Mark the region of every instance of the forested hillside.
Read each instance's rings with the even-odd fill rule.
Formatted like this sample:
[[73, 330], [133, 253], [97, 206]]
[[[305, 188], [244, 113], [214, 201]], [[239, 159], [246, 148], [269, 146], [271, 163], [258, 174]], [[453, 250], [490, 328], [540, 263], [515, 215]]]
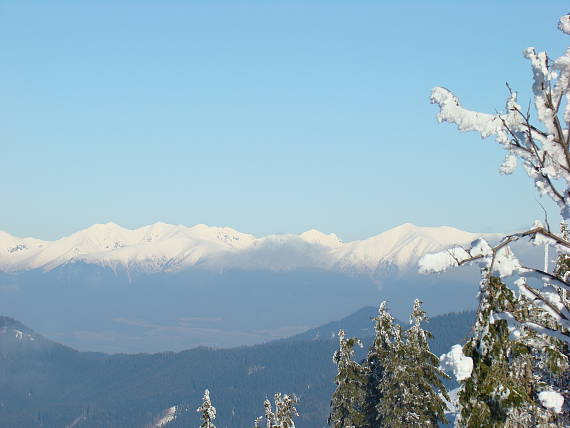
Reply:
[[[300, 398], [298, 428], [325, 427], [336, 368], [330, 359], [339, 342], [328, 334], [341, 325], [351, 334], [370, 332], [370, 316], [374, 315], [375, 308], [365, 308], [340, 321], [315, 330], [327, 332], [314, 341], [315, 331], [292, 338], [255, 346], [216, 350], [201, 348], [175, 353], [112, 355], [79, 352], [41, 337], [20, 323], [7, 317], [0, 318], [0, 418], [6, 426], [31, 427], [59, 427], [73, 425], [77, 427], [141, 427], [159, 418], [170, 406], [177, 406], [176, 419], [167, 426], [178, 427], [199, 426], [197, 410], [200, 404], [204, 389], [208, 388], [218, 413], [217, 428], [231, 428], [251, 427], [253, 420], [263, 413], [263, 400], [278, 391], [295, 394]], [[435, 316], [428, 326], [436, 337], [433, 343], [434, 354], [442, 353], [467, 335], [473, 320], [473, 312]], [[359, 335], [364, 338], [372, 334]]]

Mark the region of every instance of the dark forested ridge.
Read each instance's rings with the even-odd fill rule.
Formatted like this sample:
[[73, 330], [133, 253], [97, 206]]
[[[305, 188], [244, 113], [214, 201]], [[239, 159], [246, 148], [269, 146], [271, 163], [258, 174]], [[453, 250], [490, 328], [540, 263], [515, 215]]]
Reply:
[[[251, 427], [253, 419], [263, 413], [262, 401], [277, 391], [296, 394], [300, 399], [298, 407], [301, 416], [296, 424], [300, 428], [317, 428], [325, 426], [330, 397], [334, 388], [335, 368], [330, 358], [338, 344], [332, 334], [340, 327], [346, 328], [348, 335], [371, 336], [370, 321], [376, 310], [367, 307], [336, 323], [332, 323], [291, 338], [254, 346], [225, 349], [199, 348], [176, 353], [138, 354], [120, 354], [114, 355], [80, 352], [46, 339], [11, 318], [0, 317], [0, 425], [8, 427], [144, 427], [156, 420], [169, 407], [177, 405], [177, 417], [168, 427], [199, 426], [197, 409], [205, 388], [210, 389], [213, 403], [218, 412], [217, 428]], [[468, 333], [473, 320], [473, 312], [435, 316], [428, 326], [435, 336], [431, 349], [437, 354], [446, 351], [452, 344], [460, 342]]]

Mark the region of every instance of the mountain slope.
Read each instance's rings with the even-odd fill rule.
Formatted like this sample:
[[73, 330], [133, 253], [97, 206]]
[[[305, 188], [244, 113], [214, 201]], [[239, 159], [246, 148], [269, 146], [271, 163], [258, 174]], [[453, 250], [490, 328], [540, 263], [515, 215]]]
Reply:
[[[199, 415], [194, 410], [199, 406], [204, 389], [208, 388], [218, 412], [217, 428], [250, 428], [255, 417], [263, 413], [263, 400], [275, 392], [294, 393], [301, 398], [298, 408], [301, 416], [295, 424], [300, 428], [312, 428], [325, 426], [334, 383], [335, 367], [330, 358], [337, 346], [337, 339], [319, 340], [305, 340], [303, 334], [290, 340], [282, 340], [254, 346], [220, 350], [200, 348], [174, 353], [111, 355], [79, 352], [44, 338], [20, 323], [7, 317], [0, 317], [0, 420], [2, 426], [25, 428], [74, 426], [78, 428], [118, 428], [143, 427], [161, 418], [169, 408], [176, 406], [176, 418], [165, 427], [169, 428], [198, 426]], [[467, 334], [472, 322], [472, 314], [450, 314], [456, 326], [461, 326], [453, 337], [449, 336], [433, 349], [436, 354], [443, 352]], [[371, 323], [365, 314], [374, 308], [366, 308], [348, 317], [356, 331], [364, 331]], [[436, 337], [444, 336], [445, 323], [439, 320], [445, 317], [433, 317], [430, 329]]]

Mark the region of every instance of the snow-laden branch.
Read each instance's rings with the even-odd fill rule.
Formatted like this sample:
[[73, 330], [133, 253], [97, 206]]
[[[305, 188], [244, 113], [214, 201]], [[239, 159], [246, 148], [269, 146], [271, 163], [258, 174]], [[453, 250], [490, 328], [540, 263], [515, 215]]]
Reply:
[[418, 263], [420, 273], [439, 273], [454, 267], [477, 262], [492, 273], [498, 273], [502, 278], [511, 276], [515, 274], [525, 277], [542, 279], [546, 277], [553, 282], [555, 286], [570, 292], [570, 283], [557, 276], [539, 269], [522, 265], [510, 248], [510, 244], [523, 238], [530, 238], [535, 245], [551, 245], [570, 250], [570, 242], [554, 234], [537, 222], [535, 227], [525, 231], [507, 235], [496, 246], [492, 247], [482, 238], [473, 241], [470, 248], [455, 247], [438, 253], [428, 254], [422, 257]]
[[[531, 301], [534, 306], [544, 311], [564, 329], [570, 330], [570, 311], [560, 299], [560, 289], [570, 294], [570, 283], [553, 273], [548, 272], [541, 269], [523, 265], [510, 248], [510, 244], [524, 238], [529, 238], [534, 245], [549, 245], [563, 248], [567, 252], [570, 247], [570, 242], [547, 229], [537, 221], [534, 227], [528, 230], [505, 236], [494, 248], [485, 239], [480, 238], [472, 242], [469, 248], [456, 247], [438, 253], [426, 255], [419, 260], [419, 269], [421, 273], [435, 273], [442, 272], [454, 267], [475, 263], [479, 264], [486, 274], [483, 284], [487, 284], [492, 274], [497, 274], [502, 278], [514, 276], [520, 277], [515, 283], [523, 295]], [[561, 335], [570, 340], [566, 334], [530, 322], [526, 327], [557, 338]], [[546, 285], [536, 288], [527, 283], [526, 279], [534, 279], [541, 283], [547, 281]]]
[[[570, 121], [570, 48], [556, 61], [551, 61], [545, 52], [538, 52], [532, 47], [524, 50], [524, 56], [529, 60], [533, 74], [533, 97], [538, 121], [543, 125], [544, 129], [540, 129], [532, 123], [530, 113], [523, 111], [517, 101], [517, 93], [509, 88], [509, 93], [503, 113], [492, 114], [474, 111], [464, 108], [454, 94], [446, 88], [436, 87], [432, 90], [431, 102], [439, 106], [438, 120], [455, 124], [460, 131], [476, 131], [483, 138], [494, 136], [496, 140], [508, 153], [500, 167], [500, 173], [511, 174], [517, 166], [517, 159], [521, 159], [524, 170], [534, 180], [535, 186], [541, 195], [548, 195], [560, 208], [563, 218], [570, 218], [570, 133], [568, 129]], [[560, 19], [559, 29], [567, 33], [569, 16]], [[567, 100], [564, 112], [560, 112], [563, 98]]]
[[[507, 83], [508, 95], [503, 111], [494, 114], [474, 111], [463, 107], [457, 97], [448, 88], [436, 87], [432, 90], [431, 102], [439, 106], [438, 121], [455, 124], [460, 132], [473, 131], [479, 133], [482, 138], [492, 137], [508, 152], [500, 167], [501, 174], [512, 174], [519, 162], [534, 184], [540, 195], [548, 195], [558, 206], [563, 220], [570, 218], [570, 48], [553, 62], [546, 53], [529, 46], [523, 53], [528, 60], [532, 71], [532, 85], [535, 119], [531, 118], [531, 110], [524, 111], [518, 103], [517, 94]], [[515, 282], [523, 296], [549, 318], [544, 325], [524, 322], [524, 326], [544, 334], [560, 338], [567, 343], [570, 326], [570, 309], [567, 296], [570, 291], [569, 276], [567, 266], [562, 266], [564, 271], [548, 272], [547, 268], [542, 269], [523, 265], [511, 250], [510, 244], [528, 237], [534, 245], [542, 245], [555, 248], [560, 256], [570, 257], [570, 243], [565, 235], [560, 237], [538, 222], [528, 230], [506, 236], [496, 245], [492, 246], [483, 239], [475, 240], [469, 248], [455, 247], [440, 253], [425, 255], [419, 262], [419, 270], [423, 273], [443, 272], [453, 267], [474, 263], [479, 264], [483, 272], [482, 290], [489, 286], [492, 277], [497, 275], [501, 278], [516, 276], [520, 278]], [[570, 36], [570, 14], [560, 18], [558, 28]], [[527, 283], [528, 278], [535, 280], [532, 286]], [[561, 330], [552, 330], [553, 325], [559, 326]], [[505, 314], [513, 318], [513, 314]]]
[[513, 315], [507, 312], [503, 312], [501, 313], [492, 314], [492, 321], [502, 320], [506, 320], [511, 331], [511, 335], [515, 337], [520, 337], [522, 328], [528, 328], [538, 333], [553, 337], [562, 341], [569, 345], [570, 345], [570, 336], [567, 335], [558, 330], [554, 330], [537, 324], [532, 322], [518, 322]]

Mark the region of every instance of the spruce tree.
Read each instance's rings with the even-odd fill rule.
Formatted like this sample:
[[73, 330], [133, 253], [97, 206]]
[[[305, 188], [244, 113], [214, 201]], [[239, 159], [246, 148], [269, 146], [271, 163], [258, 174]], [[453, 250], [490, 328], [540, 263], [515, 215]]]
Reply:
[[402, 428], [415, 425], [418, 421], [410, 408], [411, 402], [410, 380], [408, 376], [405, 356], [406, 352], [402, 329], [400, 325], [395, 325], [393, 332], [394, 336], [390, 344], [390, 352], [389, 356], [383, 363], [383, 375], [378, 385], [378, 389], [381, 397], [380, 401], [376, 405], [376, 410], [383, 427], [398, 428]]
[[[524, 347], [510, 340], [507, 322], [503, 320], [493, 320], [493, 313], [500, 313], [504, 311], [516, 311], [516, 300], [514, 294], [499, 278], [493, 276], [482, 281], [482, 287], [476, 321], [473, 331], [473, 335], [464, 346], [463, 353], [473, 360], [473, 369], [470, 377], [462, 381], [459, 396], [459, 414], [455, 426], [463, 428], [498, 428], [518, 425], [517, 420], [524, 419], [521, 414], [532, 414], [528, 409], [532, 404], [529, 394], [533, 378], [529, 373], [528, 351]], [[514, 417], [509, 419], [509, 414]]]
[[298, 401], [297, 397], [293, 394], [288, 394], [282, 395], [280, 392], [274, 395], [275, 405], [276, 426], [280, 428], [295, 428], [295, 426], [293, 418], [298, 415], [295, 405]]
[[[538, 334], [531, 329], [522, 328], [518, 341], [530, 349], [533, 379], [531, 393], [535, 403], [534, 413], [537, 423], [550, 427], [565, 427], [570, 426], [570, 416], [567, 411], [559, 414], [542, 406], [539, 396], [542, 391], [556, 391], [563, 395], [567, 403], [570, 398], [570, 378], [568, 345], [557, 338]], [[538, 307], [534, 304], [535, 296], [529, 292], [525, 282], [521, 282], [519, 286], [521, 292], [519, 298], [520, 311], [515, 314], [519, 322], [530, 322], [547, 326], [552, 329], [563, 329], [548, 313], [543, 307]], [[554, 276], [567, 281], [570, 274], [570, 256], [567, 252], [559, 250], [553, 271]], [[558, 294], [559, 303], [566, 307], [570, 307], [566, 290], [553, 288], [551, 291]], [[568, 242], [569, 236], [567, 224], [563, 220], [560, 225], [560, 236]]]
[[439, 422], [447, 423], [445, 416], [446, 404], [441, 397], [449, 401], [447, 391], [440, 378], [449, 378], [439, 367], [439, 358], [431, 352], [428, 340], [434, 337], [431, 333], [423, 328], [421, 324], [428, 321], [426, 313], [423, 309], [421, 300], [415, 299], [410, 320], [411, 327], [407, 332], [407, 357], [409, 361], [409, 370], [415, 374], [416, 387], [418, 392], [415, 411], [419, 417], [421, 427], [437, 427]]
[[423, 328], [421, 323], [427, 320], [426, 314], [421, 307], [421, 302], [416, 298], [410, 320], [412, 325], [408, 331], [402, 333], [402, 328], [398, 325], [394, 330], [395, 334], [391, 346], [390, 358], [385, 361], [384, 374], [380, 382], [379, 387], [382, 398], [377, 407], [378, 412], [384, 426], [392, 428], [405, 428], [437, 427], [439, 422], [447, 422], [445, 415], [446, 404], [439, 394], [449, 400], [446, 390], [440, 378], [447, 376], [438, 368], [439, 360], [430, 350], [428, 340], [433, 336]]
[[393, 350], [393, 343], [396, 332], [395, 333], [394, 319], [387, 310], [387, 302], [384, 301], [379, 305], [378, 314], [374, 319], [374, 324], [375, 336], [364, 363], [366, 378], [365, 400], [363, 410], [365, 427], [373, 428], [374, 427], [383, 426], [377, 407], [381, 401], [382, 397], [379, 387], [381, 381], [384, 375], [385, 367], [392, 358]]
[[365, 384], [366, 380], [364, 368], [359, 364], [352, 360], [354, 353], [354, 345], [362, 346], [361, 342], [355, 338], [346, 339], [344, 330], [340, 329], [338, 333], [339, 341], [339, 349], [333, 354], [333, 361], [337, 366], [337, 373], [335, 380], [337, 387], [331, 399], [331, 409], [327, 424], [334, 428], [343, 428], [351, 426], [362, 427], [364, 423], [364, 419], [363, 408], [365, 396]]
[[201, 413], [201, 423], [200, 428], [216, 428], [212, 421], [216, 418], [216, 410], [214, 406], [212, 406], [208, 389], [206, 389], [203, 396], [203, 402], [201, 406], [197, 410], [197, 412]]
[[299, 399], [293, 394], [286, 394], [276, 393], [274, 396], [275, 411], [274, 412], [272, 404], [267, 398], [264, 402], [264, 416], [257, 418], [254, 422], [254, 428], [261, 428], [264, 421], [265, 421], [265, 428], [295, 428], [295, 426], [293, 418], [299, 415], [295, 406]]

